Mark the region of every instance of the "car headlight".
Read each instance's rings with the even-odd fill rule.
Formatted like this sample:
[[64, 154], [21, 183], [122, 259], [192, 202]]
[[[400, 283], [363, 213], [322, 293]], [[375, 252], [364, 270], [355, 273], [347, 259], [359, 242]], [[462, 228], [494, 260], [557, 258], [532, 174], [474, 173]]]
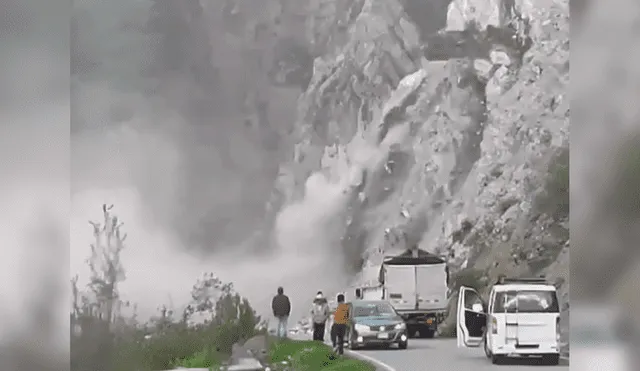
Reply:
[[398, 330], [402, 330], [406, 328], [406, 325], [403, 321], [402, 323], [399, 323], [395, 325], [395, 329]]
[[370, 331], [370, 327], [366, 325], [360, 324], [355, 324], [355, 326], [354, 327], [357, 332], [365, 332]]

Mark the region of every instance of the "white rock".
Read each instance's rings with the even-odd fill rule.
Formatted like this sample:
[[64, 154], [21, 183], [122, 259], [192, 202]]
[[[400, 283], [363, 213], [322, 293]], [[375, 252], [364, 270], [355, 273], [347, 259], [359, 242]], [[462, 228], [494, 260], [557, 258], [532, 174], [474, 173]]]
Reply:
[[506, 66], [510, 66], [512, 62], [511, 59], [506, 52], [498, 50], [492, 50], [490, 53], [490, 59], [493, 64], [501, 65]]
[[486, 80], [490, 79], [493, 73], [494, 67], [494, 66], [490, 61], [483, 59], [475, 59], [473, 64], [474, 68], [474, 69], [478, 75]]

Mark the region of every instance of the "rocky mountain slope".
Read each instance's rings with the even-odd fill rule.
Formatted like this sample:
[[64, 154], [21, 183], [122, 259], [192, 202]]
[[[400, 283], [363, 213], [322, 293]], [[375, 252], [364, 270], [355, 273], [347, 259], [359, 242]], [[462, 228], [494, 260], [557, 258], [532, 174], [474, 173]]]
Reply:
[[[518, 275], [544, 274], [557, 280], [568, 307], [569, 201], [568, 197], [569, 75], [569, 0], [456, 0], [452, 1], [382, 0], [343, 0], [269, 1], [259, 10], [250, 1], [202, 1], [193, 27], [204, 27], [219, 56], [210, 57], [229, 86], [242, 90], [233, 96], [248, 97], [248, 117], [271, 117], [260, 122], [278, 132], [282, 160], [269, 209], [274, 210], [301, 198], [320, 181], [342, 187], [344, 204], [335, 217], [342, 227], [330, 230], [341, 240], [346, 269], [358, 274], [367, 265], [379, 263], [384, 254], [394, 253], [410, 243], [448, 257], [455, 273], [475, 275], [480, 282], [494, 280], [499, 274]], [[225, 73], [225, 63], [252, 63], [260, 59], [263, 63], [250, 68], [250, 79], [242, 87], [232, 84], [234, 77]], [[253, 38], [253, 48], [232, 49], [232, 37], [245, 41]], [[236, 20], [221, 31], [221, 16]], [[253, 59], [240, 57], [250, 52]]]
[[[569, 104], [565, 91], [569, 73], [568, 4], [561, 2], [511, 3], [504, 1], [456, 1], [448, 7], [446, 30], [425, 36], [406, 11], [409, 2], [368, 0], [358, 2], [322, 1], [309, 13], [313, 45], [323, 44], [323, 54], [315, 60], [313, 78], [299, 100], [294, 159], [281, 167], [292, 178], [282, 184], [282, 191], [291, 191], [291, 179], [299, 191], [311, 172], [322, 169], [329, 178], [337, 181], [350, 171], [359, 173], [351, 191], [354, 195], [344, 240], [345, 249], [358, 269], [362, 253], [369, 260], [379, 260], [380, 252], [391, 253], [401, 243], [418, 243], [423, 248], [448, 256], [455, 267], [485, 270], [491, 278], [500, 273], [519, 274], [541, 273], [568, 247], [568, 210], [567, 187]], [[339, 15], [321, 16], [327, 7], [333, 7]], [[297, 198], [296, 192], [289, 192], [288, 197]]]

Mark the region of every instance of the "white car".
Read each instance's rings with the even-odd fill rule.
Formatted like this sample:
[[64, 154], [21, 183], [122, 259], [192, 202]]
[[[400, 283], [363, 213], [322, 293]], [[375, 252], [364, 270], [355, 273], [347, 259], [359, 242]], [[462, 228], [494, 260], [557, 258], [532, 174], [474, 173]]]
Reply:
[[530, 357], [541, 358], [544, 363], [550, 365], [558, 365], [560, 358], [560, 310], [555, 286], [546, 282], [542, 279], [505, 279], [500, 283], [494, 285], [491, 290], [487, 306], [475, 289], [462, 286], [458, 296], [457, 331], [458, 347], [479, 347], [483, 344], [486, 355], [495, 364], [503, 363], [509, 357]]
[[624, 341], [620, 333], [625, 324], [619, 321], [619, 312], [610, 306], [604, 305], [574, 305], [571, 309], [571, 355], [570, 363], [576, 370], [589, 371], [631, 371], [630, 348]]

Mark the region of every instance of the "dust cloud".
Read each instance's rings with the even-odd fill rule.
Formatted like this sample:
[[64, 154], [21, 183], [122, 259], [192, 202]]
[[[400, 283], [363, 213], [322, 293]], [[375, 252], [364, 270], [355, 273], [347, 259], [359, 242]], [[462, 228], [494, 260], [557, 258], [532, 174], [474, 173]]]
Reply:
[[144, 22], [150, 1], [109, 3], [84, 1], [78, 9], [76, 24], [79, 45], [75, 50], [84, 68], [72, 78], [72, 183], [70, 229], [71, 274], [78, 274], [80, 283], [87, 283], [89, 272], [85, 263], [93, 237], [89, 220], [100, 221], [102, 204], [114, 204], [113, 212], [124, 223], [123, 230], [129, 235], [122, 256], [126, 277], [120, 286], [121, 298], [137, 303], [140, 319], [155, 315], [159, 306], [166, 305], [178, 310], [190, 300], [190, 288], [203, 273], [212, 272], [224, 281], [233, 283], [238, 292], [247, 297], [260, 314], [269, 316], [271, 298], [281, 285], [293, 300], [293, 318], [306, 315], [315, 292], [320, 289], [327, 291], [341, 287], [346, 279], [335, 266], [340, 264], [338, 223], [335, 218], [341, 215], [346, 197], [339, 186], [328, 183], [313, 184], [318, 175], [311, 178], [306, 200], [283, 210], [278, 219], [276, 232], [263, 219], [265, 206], [278, 170], [279, 154], [261, 148], [259, 138], [243, 125], [244, 119], [238, 112], [194, 112], [189, 108], [194, 100], [208, 98], [193, 78], [183, 71], [168, 71], [165, 76], [148, 77], [144, 72], [156, 68], [143, 52], [153, 56], [153, 44], [158, 40], [139, 32], [130, 24]]

